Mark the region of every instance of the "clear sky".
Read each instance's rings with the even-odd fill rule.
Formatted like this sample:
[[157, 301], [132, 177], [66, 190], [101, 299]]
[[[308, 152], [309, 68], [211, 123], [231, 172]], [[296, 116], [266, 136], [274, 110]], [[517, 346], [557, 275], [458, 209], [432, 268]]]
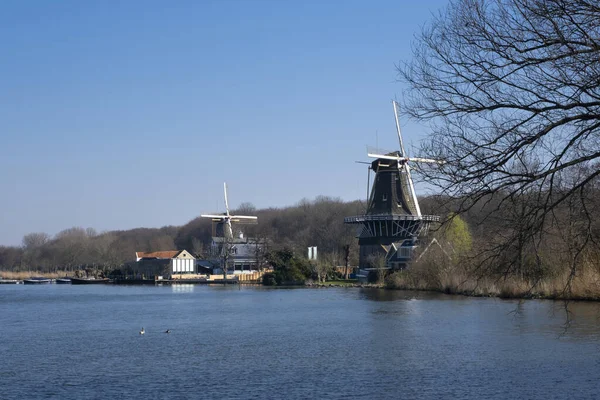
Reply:
[[[410, 57], [410, 44], [415, 33], [438, 10], [446, 5], [447, 0], [395, 1], [314, 0], [302, 1], [176, 1], [21, 1], [2, 1], [0, 16], [0, 245], [19, 245], [24, 234], [36, 232], [56, 233], [71, 226], [92, 227], [99, 231], [184, 224], [202, 213], [223, 211], [222, 182], [227, 181], [231, 207], [249, 201], [259, 208], [293, 205], [301, 199], [325, 195], [350, 200], [366, 197], [366, 167], [353, 161], [366, 159], [366, 144], [395, 150], [397, 144], [390, 99], [401, 97], [403, 88], [396, 80], [395, 64]], [[404, 140], [415, 147], [426, 132], [426, 127], [402, 121]]]

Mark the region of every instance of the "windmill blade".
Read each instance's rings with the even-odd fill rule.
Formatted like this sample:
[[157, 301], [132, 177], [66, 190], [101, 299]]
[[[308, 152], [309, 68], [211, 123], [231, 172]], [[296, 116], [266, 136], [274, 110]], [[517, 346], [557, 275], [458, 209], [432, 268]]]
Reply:
[[406, 159], [406, 157], [401, 157], [388, 155], [373, 153], [368, 153], [367, 156], [371, 158], [378, 158], [392, 160], [396, 160], [394, 161]]
[[225, 201], [226, 211], [227, 216], [229, 216], [228, 198], [227, 195], [227, 186], [225, 182], [224, 183], [224, 197]]
[[403, 143], [399, 121], [398, 114], [399, 105], [398, 104], [394, 99], [392, 102], [393, 104], [395, 120], [398, 138], [399, 141], [400, 151], [401, 156], [405, 157], [406, 155]]
[[237, 224], [235, 225], [255, 225], [258, 223], [257, 220], [246, 220], [248, 219], [238, 220], [232, 219], [231, 221], [235, 223]]
[[406, 159], [409, 161], [413, 161], [417, 162], [428, 163], [443, 164], [446, 162], [442, 160], [428, 159], [429, 158], [411, 157]]
[[248, 218], [240, 219], [236, 219], [236, 217], [232, 217], [232, 220], [230, 221], [234, 222], [239, 225], [254, 225], [258, 223], [257, 219], [246, 219]]
[[414, 203], [417, 214], [420, 218], [421, 214], [420, 207], [418, 201], [414, 187], [414, 185], [410, 171], [410, 167], [408, 163], [406, 164], [405, 165], [405, 170], [406, 172], [411, 194], [411, 197]]
[[258, 218], [255, 216], [249, 216], [231, 215], [230, 218], [235, 219], [250, 219], [255, 220]]
[[425, 158], [417, 157], [411, 157], [393, 156], [381, 154], [372, 153], [368, 153], [368, 157], [373, 158], [385, 159], [399, 161], [403, 161], [418, 162], [427, 163], [444, 164], [445, 162], [441, 160], [437, 160]]
[[206, 214], [202, 214], [201, 217], [217, 219], [226, 219], [227, 216], [223, 215], [218, 215]]

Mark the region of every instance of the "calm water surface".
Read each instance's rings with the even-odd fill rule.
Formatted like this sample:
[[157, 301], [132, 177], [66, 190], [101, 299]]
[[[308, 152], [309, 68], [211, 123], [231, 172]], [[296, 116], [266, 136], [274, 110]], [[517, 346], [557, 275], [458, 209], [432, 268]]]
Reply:
[[[40, 286], [0, 285], [0, 399], [105, 399], [128, 398], [161, 399], [225, 398], [230, 399], [303, 398], [426, 399], [596, 399], [600, 398], [600, 305], [593, 303], [571, 303], [572, 323], [566, 330], [563, 304], [549, 301], [512, 301], [366, 289], [270, 289], [256, 287], [184, 285], [149, 287], [44, 285]], [[137, 334], [144, 326], [146, 335]]]

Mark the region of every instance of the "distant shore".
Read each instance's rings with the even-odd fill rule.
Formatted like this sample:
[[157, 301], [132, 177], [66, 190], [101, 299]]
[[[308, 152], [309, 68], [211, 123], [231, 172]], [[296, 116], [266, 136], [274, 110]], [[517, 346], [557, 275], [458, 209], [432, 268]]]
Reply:
[[58, 271], [49, 273], [45, 273], [34, 271], [21, 271], [17, 272], [11, 271], [0, 271], [0, 278], [4, 279], [15, 280], [20, 280], [29, 279], [35, 277], [42, 277], [50, 279], [56, 279], [74, 276], [76, 274], [72, 271]]
[[[448, 280], [441, 280], [435, 285], [428, 284], [403, 271], [388, 276], [385, 283], [365, 283], [354, 280], [334, 280], [322, 282], [309, 281], [296, 286], [314, 288], [371, 288], [391, 290], [403, 290], [432, 292], [471, 297], [492, 297], [504, 299], [536, 299], [559, 300], [588, 301], [600, 301], [600, 292], [596, 281], [587, 277], [579, 277], [571, 282], [570, 292], [565, 289], [565, 279], [556, 279], [552, 281], [538, 282], [535, 286], [528, 282], [513, 279], [500, 281], [488, 279], [474, 280], [476, 279], [455, 276]], [[0, 278], [10, 280], [22, 280], [34, 277], [42, 277], [52, 279], [57, 279], [76, 275], [74, 271], [58, 271], [50, 273], [44, 273], [33, 271], [0, 271]]]

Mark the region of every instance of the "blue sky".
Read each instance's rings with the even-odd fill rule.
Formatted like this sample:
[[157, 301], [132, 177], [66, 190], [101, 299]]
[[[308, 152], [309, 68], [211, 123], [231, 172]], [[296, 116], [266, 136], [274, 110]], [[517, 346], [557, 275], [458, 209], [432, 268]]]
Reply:
[[[2, 1], [0, 15], [0, 174], [0, 244], [17, 246], [28, 232], [56, 233], [71, 226], [93, 227], [99, 231], [184, 224], [201, 213], [223, 211], [222, 182], [227, 181], [232, 208], [249, 201], [259, 208], [293, 205], [301, 199], [323, 195], [352, 200], [366, 196], [366, 169], [354, 160], [366, 160], [366, 144], [392, 149], [397, 148], [391, 100], [402, 96], [403, 86], [396, 81], [395, 63], [411, 58], [410, 45], [414, 35], [447, 1], [235, 1], [114, 1]], [[426, 132], [426, 127], [402, 121], [405, 142], [416, 146]]]

